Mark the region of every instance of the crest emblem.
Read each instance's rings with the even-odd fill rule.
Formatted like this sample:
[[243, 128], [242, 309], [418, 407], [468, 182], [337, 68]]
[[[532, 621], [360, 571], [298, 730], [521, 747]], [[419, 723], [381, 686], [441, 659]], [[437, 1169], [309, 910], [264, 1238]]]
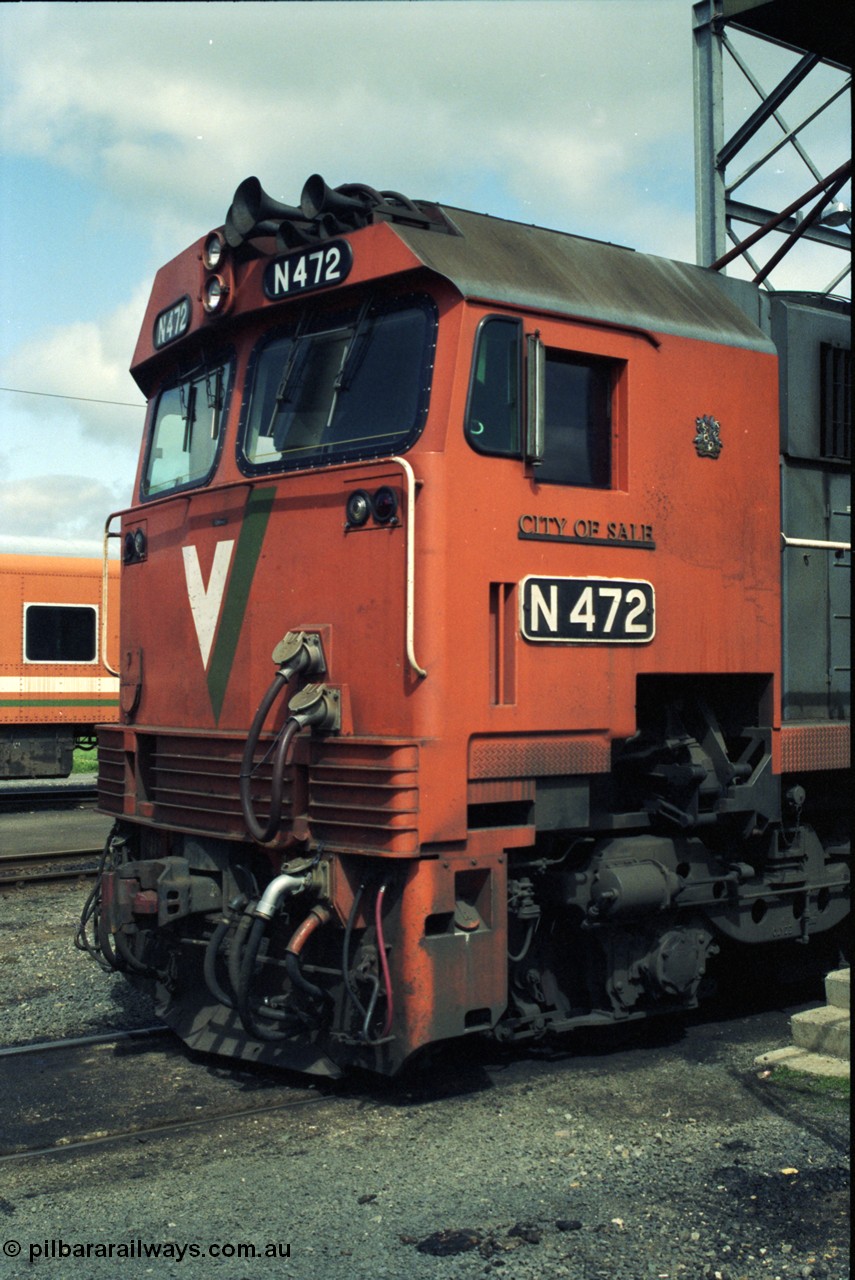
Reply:
[[723, 447], [720, 435], [720, 423], [710, 415], [704, 415], [696, 418], [695, 422], [697, 433], [693, 442], [699, 457], [706, 457], [717, 459]]

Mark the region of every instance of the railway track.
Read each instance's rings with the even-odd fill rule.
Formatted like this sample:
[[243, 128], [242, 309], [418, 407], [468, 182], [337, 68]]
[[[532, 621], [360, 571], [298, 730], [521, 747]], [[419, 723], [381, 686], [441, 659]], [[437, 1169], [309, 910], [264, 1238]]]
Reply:
[[[0, 1152], [0, 1165], [41, 1157], [112, 1147], [130, 1141], [137, 1143], [186, 1131], [276, 1113], [283, 1113], [335, 1101], [335, 1091], [325, 1096], [316, 1085], [303, 1087], [288, 1083], [269, 1083], [264, 1075], [248, 1085], [249, 1096], [235, 1106], [231, 1089], [227, 1089], [201, 1109], [196, 1092], [191, 1108], [166, 1096], [153, 1107], [143, 1100], [135, 1114], [123, 1103], [114, 1109], [104, 1102], [107, 1075], [114, 1080], [117, 1072], [125, 1082], [125, 1094], [130, 1097], [139, 1086], [140, 1072], [138, 1054], [157, 1051], [175, 1059], [175, 1069], [196, 1073], [197, 1068], [186, 1062], [183, 1051], [158, 1044], [171, 1033], [164, 1026], [157, 1026], [0, 1048], [0, 1080], [8, 1073], [19, 1076], [22, 1060], [51, 1056], [51, 1068], [41, 1085], [36, 1079], [35, 1092], [47, 1091], [35, 1111], [38, 1121], [10, 1134], [10, 1140]], [[55, 1105], [55, 1082], [67, 1078], [75, 1080], [80, 1101], [79, 1114], [70, 1115]], [[118, 1059], [111, 1051], [131, 1053]]]
[[94, 875], [101, 852], [100, 847], [79, 849], [21, 853], [0, 854], [0, 886], [28, 885], [37, 882], [59, 881]]
[[97, 787], [90, 783], [76, 783], [52, 785], [41, 785], [10, 783], [4, 783], [0, 788], [0, 812], [27, 810], [39, 810], [52, 808], [94, 804], [97, 798]]
[[0, 1047], [0, 1060], [16, 1057], [37, 1056], [49, 1052], [92, 1047], [104, 1044], [118, 1044], [124, 1042], [141, 1042], [157, 1036], [169, 1034], [168, 1028], [158, 1024], [154, 1026], [107, 1032], [55, 1040], [37, 1041], [16, 1045]]
[[0, 885], [32, 884], [36, 882], [69, 880], [94, 873], [112, 822], [95, 810], [96, 790], [88, 776], [73, 782], [49, 785], [26, 783], [4, 783], [0, 788]]

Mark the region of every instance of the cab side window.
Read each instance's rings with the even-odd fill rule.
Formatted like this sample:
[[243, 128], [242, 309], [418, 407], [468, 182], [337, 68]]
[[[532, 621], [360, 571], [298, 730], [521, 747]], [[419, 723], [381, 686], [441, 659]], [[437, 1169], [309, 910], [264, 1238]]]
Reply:
[[[524, 343], [522, 322], [512, 317], [493, 316], [483, 319], [477, 333], [466, 418], [466, 434], [470, 445], [480, 453], [526, 459], [535, 482], [582, 487], [609, 488], [612, 483], [612, 402], [621, 362], [544, 345], [538, 333], [529, 334]], [[525, 348], [527, 365], [524, 371], [523, 352]]]
[[612, 362], [594, 357], [584, 357], [548, 347], [545, 354], [545, 392], [544, 457], [535, 475], [539, 483], [562, 483], [576, 486], [606, 488], [611, 485], [611, 410], [613, 375]]
[[484, 453], [519, 457], [521, 448], [521, 325], [516, 319], [493, 317], [482, 322], [477, 336], [466, 423], [467, 436], [474, 448]]

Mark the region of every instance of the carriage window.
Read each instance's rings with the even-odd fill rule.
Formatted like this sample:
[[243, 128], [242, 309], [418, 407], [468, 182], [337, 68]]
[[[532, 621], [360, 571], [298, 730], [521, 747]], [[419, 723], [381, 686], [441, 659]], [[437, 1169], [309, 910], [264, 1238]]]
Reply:
[[546, 483], [562, 483], [576, 486], [608, 488], [611, 482], [611, 407], [614, 365], [607, 360], [580, 356], [555, 349], [547, 349], [545, 365], [545, 449], [542, 463], [537, 470], [536, 480]]
[[247, 473], [277, 470], [388, 455], [410, 447], [426, 418], [436, 327], [435, 307], [428, 299], [411, 298], [405, 303], [371, 305], [370, 300], [350, 313], [306, 317], [293, 331], [275, 336], [256, 351], [250, 372], [251, 388], [241, 427], [240, 467]]
[[493, 454], [519, 456], [521, 408], [520, 401], [521, 326], [516, 320], [493, 317], [482, 322], [477, 339], [466, 421], [467, 436], [470, 442], [478, 451]]
[[95, 661], [97, 652], [97, 610], [92, 606], [54, 605], [31, 604], [25, 606], [24, 631], [24, 657], [27, 662], [82, 663]]
[[189, 374], [184, 380], [162, 391], [158, 400], [148, 445], [142, 488], [142, 498], [158, 497], [167, 492], [203, 483], [212, 473], [221, 439], [221, 429], [230, 388], [232, 368], [231, 364], [222, 364]]

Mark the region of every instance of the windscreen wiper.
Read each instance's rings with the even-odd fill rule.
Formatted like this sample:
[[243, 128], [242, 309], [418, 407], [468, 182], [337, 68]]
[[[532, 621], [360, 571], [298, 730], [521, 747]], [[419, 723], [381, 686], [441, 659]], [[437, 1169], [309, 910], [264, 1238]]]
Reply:
[[294, 333], [287, 359], [286, 359], [277, 389], [273, 407], [265, 435], [273, 437], [275, 424], [283, 405], [289, 402], [295, 368], [301, 372], [307, 358], [310, 345], [301, 341], [308, 326], [308, 313], [304, 313]]
[[183, 385], [180, 389], [180, 396], [184, 420], [184, 433], [182, 447], [182, 452], [189, 454], [191, 450], [193, 430], [195, 419], [195, 412], [197, 391], [196, 382], [190, 382], [187, 386], [186, 397]]
[[369, 314], [373, 305], [373, 295], [367, 298], [362, 304], [353, 330], [353, 334], [344, 360], [334, 383], [335, 393], [348, 390], [363, 361], [368, 346], [369, 330]]

